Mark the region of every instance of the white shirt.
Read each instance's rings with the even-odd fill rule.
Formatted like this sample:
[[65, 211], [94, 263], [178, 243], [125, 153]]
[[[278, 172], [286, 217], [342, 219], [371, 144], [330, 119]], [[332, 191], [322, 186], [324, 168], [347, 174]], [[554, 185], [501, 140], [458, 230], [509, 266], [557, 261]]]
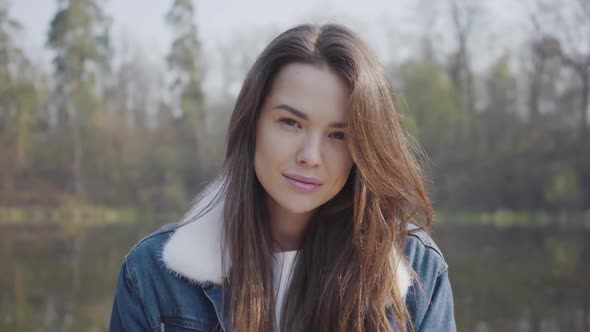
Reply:
[[290, 283], [294, 265], [298, 251], [297, 249], [293, 251], [279, 252], [274, 252], [273, 277], [273, 287], [275, 298], [275, 321], [276, 331], [279, 331], [281, 315], [281, 309], [284, 302], [284, 295]]

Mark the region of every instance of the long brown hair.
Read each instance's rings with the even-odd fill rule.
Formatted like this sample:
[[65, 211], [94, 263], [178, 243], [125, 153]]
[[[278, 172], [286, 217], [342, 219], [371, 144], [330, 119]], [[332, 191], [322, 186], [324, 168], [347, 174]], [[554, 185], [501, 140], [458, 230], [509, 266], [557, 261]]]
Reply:
[[[351, 91], [347, 115], [347, 143], [355, 164], [346, 184], [338, 195], [318, 209], [305, 234], [283, 308], [281, 330], [298, 331], [391, 331], [390, 317], [401, 331], [414, 330], [398, 284], [396, 272], [399, 264], [404, 264], [402, 253], [407, 235], [407, 224], [411, 222], [422, 228], [428, 228], [433, 220], [432, 208], [423, 183], [423, 176], [402, 127], [391, 87], [385, 71], [375, 56], [358, 36], [342, 25], [300, 25], [279, 35], [263, 51], [247, 75], [231, 116], [223, 174], [224, 184], [224, 233], [223, 250], [228, 253], [232, 265], [225, 285], [232, 331], [274, 331], [275, 309], [272, 278], [273, 242], [264, 199], [264, 190], [256, 178], [254, 167], [255, 128], [262, 104], [279, 70], [288, 63], [297, 62], [332, 68], [348, 85]], [[398, 253], [397, 259], [392, 259], [392, 253]]]

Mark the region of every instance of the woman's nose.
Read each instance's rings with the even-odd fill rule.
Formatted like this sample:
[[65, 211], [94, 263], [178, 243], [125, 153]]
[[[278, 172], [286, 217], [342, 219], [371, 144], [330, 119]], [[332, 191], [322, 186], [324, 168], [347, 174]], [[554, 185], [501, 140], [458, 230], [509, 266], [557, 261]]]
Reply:
[[306, 135], [298, 152], [297, 158], [297, 162], [302, 165], [309, 167], [316, 167], [320, 165], [322, 156], [321, 149], [321, 135], [315, 134]]

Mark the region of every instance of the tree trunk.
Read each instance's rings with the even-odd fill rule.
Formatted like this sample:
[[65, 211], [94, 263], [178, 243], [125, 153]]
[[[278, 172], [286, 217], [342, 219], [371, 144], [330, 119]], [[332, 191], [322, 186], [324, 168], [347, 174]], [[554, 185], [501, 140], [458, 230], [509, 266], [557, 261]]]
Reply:
[[580, 120], [579, 137], [580, 147], [588, 143], [588, 112], [590, 88], [590, 73], [585, 65], [580, 72], [582, 83], [582, 96], [580, 108]]
[[73, 154], [72, 167], [74, 186], [74, 191], [76, 195], [82, 195], [85, 191], [82, 160], [82, 147], [81, 130], [80, 115], [77, 110], [70, 108], [71, 112], [72, 120], [72, 135], [73, 143], [72, 141]]
[[545, 62], [543, 58], [538, 55], [534, 55], [535, 58], [534, 63], [534, 68], [531, 77], [529, 96], [529, 120], [531, 124], [532, 124], [539, 114], [539, 100], [541, 93], [541, 84], [545, 65], [544, 67]]

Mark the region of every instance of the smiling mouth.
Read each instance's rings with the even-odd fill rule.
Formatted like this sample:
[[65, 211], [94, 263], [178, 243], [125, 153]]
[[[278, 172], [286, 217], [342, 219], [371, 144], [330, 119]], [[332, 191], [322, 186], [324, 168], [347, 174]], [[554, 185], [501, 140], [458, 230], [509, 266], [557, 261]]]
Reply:
[[318, 189], [321, 185], [322, 184], [317, 183], [313, 183], [307, 182], [290, 177], [286, 175], [283, 175], [288, 182], [299, 191], [308, 192], [312, 192]]

